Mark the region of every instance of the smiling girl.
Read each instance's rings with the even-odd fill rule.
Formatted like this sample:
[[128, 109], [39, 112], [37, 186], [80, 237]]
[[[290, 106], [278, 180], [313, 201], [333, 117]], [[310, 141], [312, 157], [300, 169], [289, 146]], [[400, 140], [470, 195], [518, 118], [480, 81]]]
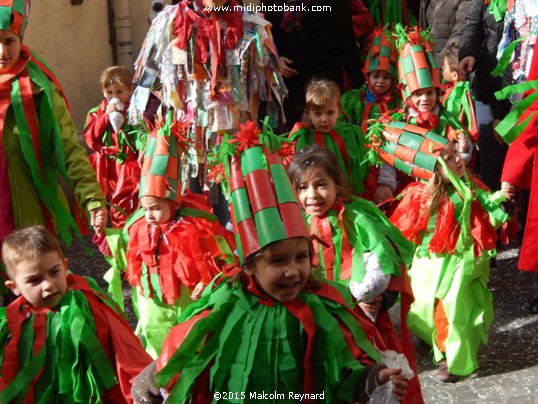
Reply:
[[[237, 392], [220, 398], [235, 402], [256, 402], [252, 394], [270, 392], [274, 395], [268, 402], [294, 402], [288, 393], [295, 392], [307, 399], [333, 403], [366, 401], [375, 387], [391, 380], [394, 385], [391, 390], [401, 401], [408, 387], [399, 369], [388, 369], [378, 362], [378, 354], [368, 341], [369, 337], [379, 338], [373, 326], [363, 330], [356, 314], [348, 307], [350, 300], [346, 289], [320, 280], [312, 270], [312, 247], [309, 232], [302, 217], [299, 204], [273, 145], [279, 140], [275, 138], [262, 144], [254, 123], [240, 126], [240, 131], [234, 139], [227, 138], [220, 149], [227, 191], [232, 202], [233, 222], [241, 265], [230, 268], [207, 288], [200, 301], [194, 304], [181, 318], [183, 322], [172, 329], [165, 342], [161, 356], [136, 378], [133, 392], [136, 402], [161, 402], [162, 398], [160, 387], [166, 389], [167, 400], [171, 402], [211, 402], [215, 392]], [[264, 132], [263, 139], [268, 140], [271, 136]]]

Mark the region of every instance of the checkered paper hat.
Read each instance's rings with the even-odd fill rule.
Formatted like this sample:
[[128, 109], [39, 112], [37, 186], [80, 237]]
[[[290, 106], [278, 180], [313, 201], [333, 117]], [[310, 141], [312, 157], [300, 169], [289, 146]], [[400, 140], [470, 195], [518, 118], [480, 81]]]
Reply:
[[442, 150], [449, 141], [448, 139], [432, 131], [413, 125], [404, 122], [392, 120], [384, 120], [371, 125], [368, 135], [374, 146], [375, 151], [382, 160], [409, 175], [428, 180], [432, 177], [437, 161]]
[[383, 27], [379, 27], [374, 29], [369, 39], [369, 48], [367, 57], [363, 69], [363, 73], [365, 77], [369, 74], [376, 70], [381, 70], [389, 73], [395, 81], [397, 77], [397, 52], [394, 43], [392, 42], [391, 33]]
[[441, 89], [441, 73], [436, 64], [431, 44], [431, 39], [428, 34], [424, 31], [415, 27], [411, 29], [407, 29], [398, 23], [395, 27], [396, 46], [399, 51], [398, 64], [398, 69], [399, 81], [402, 91], [404, 101], [416, 90], [432, 87]]
[[26, 29], [30, 5], [30, 0], [0, 0], [0, 30], [10, 30], [22, 39], [25, 29]]
[[[239, 131], [231, 137], [226, 136], [213, 160], [222, 163], [220, 172], [223, 188], [230, 202], [234, 232], [241, 264], [249, 256], [273, 242], [295, 237], [311, 237], [307, 227], [303, 210], [282, 163], [282, 156], [289, 148], [286, 142], [271, 132], [266, 119], [263, 131], [258, 129], [255, 122], [250, 121], [245, 124], [239, 124]], [[212, 168], [219, 169], [218, 164]]]
[[185, 121], [178, 121], [173, 118], [173, 114], [169, 113], [166, 117], [161, 120], [157, 125], [149, 130], [146, 146], [144, 151], [143, 162], [141, 173], [139, 197], [150, 196], [168, 199], [180, 203], [182, 192], [181, 175], [181, 159], [186, 146], [186, 136], [190, 123]]

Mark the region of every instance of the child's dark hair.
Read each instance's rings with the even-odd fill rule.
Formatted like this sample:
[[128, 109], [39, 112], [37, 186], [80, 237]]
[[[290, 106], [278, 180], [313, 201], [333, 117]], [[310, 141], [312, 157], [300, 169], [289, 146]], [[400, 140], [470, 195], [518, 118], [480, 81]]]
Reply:
[[316, 145], [310, 145], [296, 152], [288, 168], [288, 176], [292, 184], [293, 188], [297, 190], [299, 186], [306, 176], [310, 175], [313, 169], [318, 168], [323, 168], [326, 172], [334, 181], [338, 190], [338, 196], [345, 197], [349, 195], [349, 185], [342, 174], [335, 155], [326, 148]]
[[2, 259], [9, 275], [12, 280], [14, 276], [14, 268], [20, 263], [24, 261], [32, 261], [49, 252], [57, 252], [62, 259], [64, 258], [64, 253], [56, 237], [43, 226], [32, 226], [28, 227], [23, 227], [16, 230], [9, 234], [2, 245]]
[[446, 49], [446, 52], [444, 56], [447, 59], [449, 68], [450, 67], [451, 72], [457, 71], [456, 72], [458, 71], [459, 61], [459, 51], [457, 46], [456, 45], [452, 45]]
[[305, 99], [305, 110], [317, 109], [323, 106], [332, 99], [336, 99], [338, 107], [341, 109], [341, 92], [337, 83], [331, 80], [325, 79], [312, 79], [308, 84], [306, 88]]
[[133, 85], [133, 76], [130, 70], [123, 66], [113, 66], [104, 70], [101, 74], [99, 83], [104, 91], [109, 86], [114, 84], [126, 87], [131, 89]]

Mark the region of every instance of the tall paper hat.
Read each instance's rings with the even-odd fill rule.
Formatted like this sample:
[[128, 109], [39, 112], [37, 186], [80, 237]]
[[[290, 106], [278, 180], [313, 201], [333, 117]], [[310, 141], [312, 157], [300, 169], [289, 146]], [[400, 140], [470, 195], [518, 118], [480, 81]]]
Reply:
[[13, 32], [22, 39], [27, 23], [30, 5], [30, 0], [0, 0], [0, 30], [8, 30]]
[[240, 262], [243, 263], [247, 257], [274, 242], [294, 237], [311, 237], [307, 227], [303, 210], [282, 163], [282, 153], [289, 149], [282, 139], [271, 132], [266, 120], [262, 131], [258, 130], [254, 122], [249, 121], [245, 124], [239, 124], [239, 131], [232, 137], [226, 136], [213, 160], [222, 163], [213, 167], [212, 175], [218, 174], [225, 177], [222, 184], [230, 202], [234, 230]]
[[369, 38], [369, 48], [367, 57], [363, 69], [363, 73], [365, 77], [372, 72], [376, 70], [382, 70], [388, 73], [396, 80], [397, 76], [397, 70], [396, 66], [397, 62], [397, 52], [394, 44], [392, 41], [390, 32], [383, 27], [376, 27]]
[[399, 51], [398, 64], [398, 68], [399, 82], [402, 89], [403, 100], [406, 100], [415, 90], [433, 87], [441, 89], [441, 73], [436, 64], [431, 44], [431, 39], [426, 32], [416, 27], [410, 30], [405, 28], [398, 23], [395, 27], [396, 46]]
[[432, 131], [413, 125], [404, 122], [384, 120], [371, 125], [368, 135], [371, 141], [374, 145], [375, 151], [383, 161], [393, 166], [406, 174], [421, 178], [427, 180], [431, 178], [435, 169], [438, 158], [445, 145], [450, 141], [448, 139]]
[[143, 163], [141, 172], [139, 198], [146, 196], [150, 196], [168, 199], [173, 201], [180, 202], [182, 193], [181, 174], [181, 158], [186, 146], [186, 134], [190, 125], [188, 122], [175, 120], [172, 113], [169, 114], [153, 127], [149, 132], [143, 158]]

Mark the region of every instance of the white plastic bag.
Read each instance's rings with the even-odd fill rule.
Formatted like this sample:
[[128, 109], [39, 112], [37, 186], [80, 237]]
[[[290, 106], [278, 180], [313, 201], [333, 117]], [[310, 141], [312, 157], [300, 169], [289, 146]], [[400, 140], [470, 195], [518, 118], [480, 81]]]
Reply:
[[[403, 355], [391, 350], [380, 351], [381, 361], [390, 369], [402, 369], [402, 374], [408, 381], [414, 377], [414, 372], [410, 367], [406, 357]], [[375, 389], [370, 398], [367, 404], [398, 404], [399, 402], [396, 395], [392, 391], [394, 386], [392, 382], [388, 381]]]
[[108, 113], [109, 117], [109, 120], [113, 129], [116, 133], [120, 130], [123, 125], [125, 121], [124, 117], [123, 116], [119, 111], [123, 111], [124, 107], [124, 104], [120, 102], [121, 101], [117, 98], [112, 98], [109, 102], [109, 104], [116, 105], [117, 111], [113, 111]]

